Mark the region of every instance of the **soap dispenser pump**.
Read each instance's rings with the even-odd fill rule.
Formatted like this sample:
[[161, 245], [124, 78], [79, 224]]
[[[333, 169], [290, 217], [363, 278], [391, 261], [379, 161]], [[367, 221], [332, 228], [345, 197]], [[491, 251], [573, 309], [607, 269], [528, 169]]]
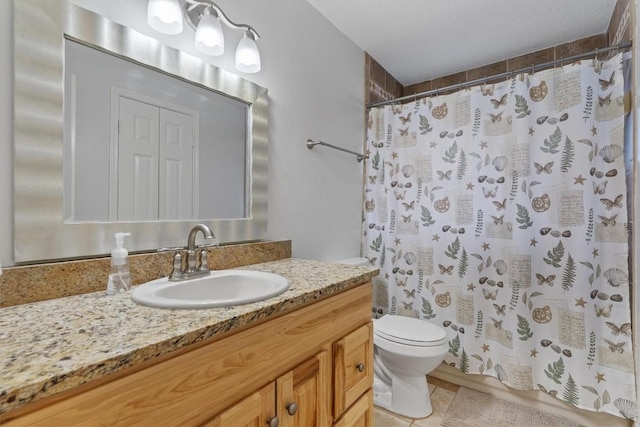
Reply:
[[132, 289], [129, 266], [128, 256], [128, 252], [126, 248], [124, 248], [124, 237], [130, 236], [130, 233], [115, 233], [114, 235], [116, 243], [116, 246], [111, 253], [111, 263], [106, 292], [109, 295], [126, 292]]

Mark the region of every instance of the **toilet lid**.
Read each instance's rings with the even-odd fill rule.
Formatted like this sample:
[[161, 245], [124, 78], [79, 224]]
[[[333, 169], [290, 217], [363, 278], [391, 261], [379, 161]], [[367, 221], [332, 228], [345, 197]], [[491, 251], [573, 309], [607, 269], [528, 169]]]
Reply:
[[403, 316], [393, 315], [385, 315], [374, 321], [374, 333], [377, 335], [397, 343], [416, 346], [435, 346], [446, 342], [447, 337], [446, 332], [443, 328], [423, 320]]

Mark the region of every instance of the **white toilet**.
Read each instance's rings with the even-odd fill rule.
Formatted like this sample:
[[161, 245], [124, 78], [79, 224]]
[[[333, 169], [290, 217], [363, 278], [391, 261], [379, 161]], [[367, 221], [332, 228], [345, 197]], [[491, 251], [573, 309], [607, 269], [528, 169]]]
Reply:
[[374, 404], [397, 414], [413, 418], [423, 418], [433, 413], [427, 384], [426, 375], [434, 370], [443, 360], [448, 348], [446, 331], [442, 328], [423, 320], [395, 315], [386, 315], [374, 320]]
[[[448, 350], [447, 332], [441, 327], [423, 320], [395, 315], [386, 315], [373, 320], [374, 328], [374, 404], [395, 413], [412, 418], [423, 418], [433, 413], [427, 384], [426, 375], [434, 370], [443, 360]], [[336, 261], [339, 263], [366, 266], [370, 265], [367, 259], [355, 257]]]

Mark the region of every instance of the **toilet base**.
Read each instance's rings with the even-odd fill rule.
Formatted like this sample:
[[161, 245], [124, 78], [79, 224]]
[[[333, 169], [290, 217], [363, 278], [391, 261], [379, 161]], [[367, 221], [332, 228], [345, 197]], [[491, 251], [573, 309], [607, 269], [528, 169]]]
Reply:
[[390, 385], [379, 378], [375, 377], [373, 386], [374, 398], [374, 404], [391, 412], [411, 418], [423, 418], [429, 416], [433, 411], [427, 386], [426, 376], [412, 377], [406, 376], [394, 375]]

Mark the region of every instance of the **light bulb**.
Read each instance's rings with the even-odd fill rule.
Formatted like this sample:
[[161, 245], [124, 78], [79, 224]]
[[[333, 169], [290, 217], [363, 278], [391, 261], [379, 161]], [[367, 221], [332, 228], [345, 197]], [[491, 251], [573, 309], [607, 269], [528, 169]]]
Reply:
[[247, 73], [255, 73], [261, 70], [261, 63], [260, 56], [257, 45], [251, 32], [247, 31], [239, 43], [236, 51], [235, 64], [236, 70]]
[[223, 54], [224, 50], [224, 34], [219, 19], [213, 15], [204, 13], [197, 27], [195, 37], [195, 48], [199, 51], [205, 54], [215, 56]]
[[159, 32], [172, 35], [176, 34], [180, 34], [183, 30], [182, 14], [178, 0], [149, 0], [148, 5], [148, 23], [150, 27]]

